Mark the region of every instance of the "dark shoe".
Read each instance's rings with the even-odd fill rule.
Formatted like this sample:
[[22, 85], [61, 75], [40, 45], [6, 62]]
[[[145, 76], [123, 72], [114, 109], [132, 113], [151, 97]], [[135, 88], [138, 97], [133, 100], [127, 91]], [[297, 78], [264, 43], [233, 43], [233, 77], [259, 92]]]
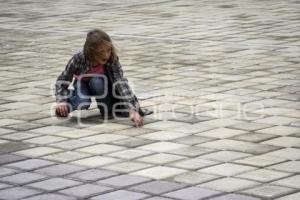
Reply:
[[143, 108], [144, 109], [140, 108], [139, 110], [139, 114], [144, 117], [144, 116], [148, 115], [153, 114], [153, 111]]

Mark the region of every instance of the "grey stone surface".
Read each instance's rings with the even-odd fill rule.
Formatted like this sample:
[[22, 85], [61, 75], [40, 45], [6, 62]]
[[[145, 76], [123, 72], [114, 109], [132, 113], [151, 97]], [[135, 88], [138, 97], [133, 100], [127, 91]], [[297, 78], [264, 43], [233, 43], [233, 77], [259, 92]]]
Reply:
[[3, 153], [8, 153], [15, 152], [26, 149], [34, 146], [26, 143], [18, 142], [8, 142], [6, 143], [0, 144], [0, 152]]
[[78, 186], [77, 186], [70, 188], [59, 191], [61, 193], [65, 194], [69, 196], [75, 196], [81, 198], [86, 198], [90, 196], [93, 196], [113, 190], [113, 188], [102, 186], [90, 184], [86, 184]]
[[77, 197], [73, 197], [59, 194], [55, 194], [49, 193], [50, 194], [46, 194], [36, 195], [32, 197], [25, 198], [24, 200], [75, 200], [76, 198]]
[[137, 200], [144, 199], [144, 198], [149, 196], [149, 195], [141, 193], [134, 192], [123, 190], [119, 190], [114, 192], [104, 194], [102, 195], [97, 196], [92, 198], [92, 200], [119, 200], [125, 197], [128, 200]]
[[154, 181], [152, 182], [144, 183], [137, 186], [135, 186], [128, 189], [133, 190], [135, 190], [136, 191], [150, 193], [156, 195], [163, 194], [161, 193], [166, 193], [171, 191], [180, 189], [186, 186], [187, 185], [177, 183], [173, 183], [164, 181]]
[[47, 166], [54, 165], [55, 163], [50, 161], [38, 159], [30, 159], [22, 161], [21, 161], [5, 165], [7, 167], [15, 168], [25, 170], [32, 170]]
[[81, 172], [73, 173], [68, 176], [74, 179], [86, 181], [94, 181], [107, 178], [110, 177], [118, 175], [119, 173], [107, 170], [97, 169], [91, 169]]
[[50, 179], [38, 182], [33, 183], [28, 185], [28, 186], [33, 187], [38, 189], [42, 189], [48, 191], [52, 191], [62, 189], [73, 186], [78, 185], [81, 183], [81, 182], [70, 180], [62, 178], [52, 178]]
[[128, 175], [119, 175], [121, 176], [117, 176], [110, 178], [98, 181], [98, 183], [105, 185], [117, 187], [122, 187], [134, 185], [138, 184], [142, 184], [143, 183], [151, 180], [151, 179], [143, 177]]
[[9, 188], [1, 190], [0, 189], [0, 193], [1, 199], [7, 199], [13, 200], [18, 199], [22, 199], [26, 197], [41, 193], [40, 191], [34, 189], [30, 189], [25, 187], [12, 187], [14, 188]]
[[0, 178], [1, 181], [3, 182], [7, 182], [13, 184], [26, 184], [32, 182], [41, 180], [46, 178], [46, 176], [35, 173], [27, 172], [23, 172], [25, 173], [21, 173], [5, 177]]
[[158, 197], [152, 197], [150, 198], [145, 199], [147, 200], [172, 200], [170, 198]]
[[60, 165], [48, 166], [50, 167], [41, 168], [37, 170], [34, 171], [41, 174], [43, 174], [53, 176], [64, 176], [64, 175], [80, 171], [82, 171], [86, 168], [82, 167], [73, 165], [63, 164], [58, 164]]
[[226, 194], [228, 195], [223, 195], [218, 197], [212, 198], [210, 199], [213, 200], [258, 200], [261, 198], [247, 196], [238, 194]]
[[245, 190], [241, 192], [247, 194], [251, 195], [254, 195], [263, 198], [269, 198], [273, 199], [277, 197], [285, 195], [290, 193], [295, 190], [294, 189], [285, 187], [278, 186], [272, 185], [264, 185], [256, 187], [246, 190]]
[[21, 171], [15, 169], [7, 168], [2, 167], [0, 173], [0, 177], [10, 175], [15, 174]]
[[195, 200], [204, 198], [211, 197], [220, 193], [220, 192], [212, 190], [199, 188], [197, 187], [190, 187], [188, 188], [187, 188], [164, 194], [164, 196], [172, 198], [176, 198], [184, 200]]
[[2, 165], [10, 163], [19, 161], [27, 159], [26, 158], [26, 157], [10, 154], [3, 154], [1, 155], [0, 156], [0, 165]]
[[[250, 198], [258, 194], [262, 198], [294, 199], [299, 196], [300, 122], [299, 99], [300, 85], [299, 76], [300, 70], [299, 16], [300, 4], [296, 1], [266, 1], [236, 0], [230, 1], [219, 0], [205, 1], [187, 0], [168, 1], [160, 0], [94, 1], [45, 1], [22, 0], [18, 1], [2, 1], [0, 8], [1, 42], [0, 65], [0, 175], [3, 197], [41, 199], [62, 199], [90, 195], [98, 199], [119, 199], [127, 195], [129, 199], [166, 198], [179, 200], [209, 198]], [[100, 118], [94, 98], [89, 110], [72, 112], [69, 118], [55, 118], [54, 113], [55, 99], [53, 91], [55, 81], [73, 54], [82, 48], [87, 30], [100, 27], [111, 36], [118, 50], [118, 55], [126, 77], [139, 100], [141, 106], [154, 111], [152, 115], [144, 117], [146, 126], [136, 129], [128, 119], [114, 119], [104, 123]], [[166, 181], [194, 188], [186, 190], [179, 188], [169, 192], [176, 196], [150, 195], [158, 186], [148, 186], [150, 193], [129, 191], [127, 187], [133, 187], [154, 179], [158, 182]], [[124, 191], [109, 191], [105, 194], [89, 193], [85, 190], [87, 184], [112, 188]], [[36, 190], [28, 190], [27, 185], [33, 185], [46, 193], [36, 194]], [[10, 194], [6, 191], [18, 191], [23, 194]], [[70, 191], [64, 195], [56, 190]], [[240, 194], [242, 190], [250, 193]], [[102, 181], [112, 185], [103, 185]], [[43, 180], [40, 175], [47, 176]], [[214, 190], [220, 191], [215, 195]]]

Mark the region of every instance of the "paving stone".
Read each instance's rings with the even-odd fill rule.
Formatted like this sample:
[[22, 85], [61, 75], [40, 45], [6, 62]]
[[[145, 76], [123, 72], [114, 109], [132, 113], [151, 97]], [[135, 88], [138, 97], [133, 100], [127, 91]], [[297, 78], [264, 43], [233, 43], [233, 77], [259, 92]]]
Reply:
[[43, 159], [51, 160], [55, 161], [64, 162], [68, 162], [81, 159], [88, 157], [92, 156], [91, 155], [86, 153], [77, 152], [73, 151], [64, 151], [66, 152], [57, 153], [46, 156], [43, 157]]
[[91, 130], [77, 129], [78, 130], [74, 129], [76, 130], [71, 130], [63, 131], [55, 133], [53, 133], [57, 136], [63, 137], [71, 139], [84, 138], [89, 136], [93, 137], [92, 136], [97, 134], [99, 132]]
[[278, 185], [289, 187], [296, 188], [298, 188], [299, 190], [300, 186], [300, 175], [297, 175], [283, 179], [281, 179], [277, 181], [273, 182], [273, 184]]
[[11, 187], [11, 185], [3, 183], [0, 183], [0, 190], [6, 188]]
[[85, 158], [71, 162], [71, 164], [80, 165], [88, 167], [96, 167], [105, 165], [118, 162], [120, 161], [119, 159], [111, 158], [112, 157], [98, 156], [92, 156], [94, 157]]
[[36, 134], [23, 132], [19, 132], [17, 133], [13, 133], [1, 136], [1, 139], [4, 139], [14, 141], [20, 141], [31, 138], [38, 136]]
[[233, 126], [233, 125], [241, 123], [242, 122], [237, 120], [231, 119], [214, 119], [212, 120], [211, 120], [203, 122], [201, 122], [205, 125], [216, 127], [226, 127]]
[[276, 186], [272, 185], [263, 185], [261, 186], [260, 186], [246, 190], [242, 191], [243, 193], [257, 196], [263, 198], [272, 198], [272, 199], [277, 197], [283, 195], [287, 194], [293, 191], [293, 189], [285, 187]]
[[142, 184], [142, 183], [150, 181], [151, 179], [143, 177], [130, 175], [119, 175], [121, 176], [117, 176], [102, 180], [98, 181], [99, 184], [104, 185], [116, 187], [124, 187], [138, 184]]
[[[6, 126], [16, 124], [23, 123], [26, 121], [11, 119], [0, 119], [0, 126]], [[0, 106], [2, 106], [1, 104]]]
[[2, 104], [0, 105], [2, 108], [11, 109], [19, 109], [25, 107], [35, 107], [36, 105], [36, 104], [25, 102], [11, 102], [13, 103]]
[[211, 200], [259, 200], [260, 198], [253, 197], [237, 194], [225, 194], [227, 195], [218, 196], [220, 197], [211, 198]]
[[174, 142], [187, 145], [193, 145], [203, 143], [214, 140], [213, 138], [204, 137], [194, 135], [183, 137], [173, 140], [175, 141], [171, 141]]
[[218, 178], [219, 176], [209, 174], [199, 173], [201, 172], [196, 172], [190, 171], [192, 172], [188, 172], [177, 175], [172, 177], [166, 178], [167, 181], [177, 182], [191, 185], [198, 184], [205, 182], [207, 182]]
[[99, 194], [108, 192], [114, 189], [109, 187], [96, 185], [90, 184], [85, 184], [83, 185], [77, 186], [59, 191], [59, 192], [69, 196], [74, 196], [82, 198], [86, 198], [90, 196], [94, 196]]
[[92, 200], [119, 200], [125, 197], [129, 200], [138, 200], [143, 199], [149, 196], [149, 195], [141, 193], [134, 192], [123, 190], [119, 190], [114, 192], [103, 194], [105, 195], [100, 195], [92, 198]]
[[245, 153], [230, 151], [217, 151], [219, 152], [215, 152], [207, 154], [200, 156], [200, 158], [209, 160], [213, 160], [217, 161], [226, 162], [235, 160], [243, 158], [253, 156], [250, 154]]
[[299, 133], [300, 129], [295, 127], [285, 126], [273, 126], [275, 127], [265, 128], [267, 129], [262, 129], [256, 132], [261, 133], [263, 133], [277, 135], [284, 136], [293, 134], [298, 133]]
[[226, 177], [227, 178], [223, 178], [215, 180], [205, 183], [198, 185], [201, 187], [202, 187], [215, 190], [227, 192], [233, 192], [247, 188], [251, 188], [252, 187], [261, 184], [258, 182], [241, 179], [236, 178]]
[[144, 128], [158, 130], [168, 130], [168, 129], [176, 127], [176, 128], [179, 127], [186, 125], [186, 123], [170, 121], [159, 121], [157, 122], [151, 123], [144, 126]]
[[148, 129], [144, 127], [143, 128], [137, 129], [127, 129], [118, 131], [115, 133], [119, 135], [130, 136], [137, 136], [153, 132], [157, 131], [153, 129]]
[[34, 148], [28, 149], [20, 151], [17, 151], [16, 154], [22, 155], [30, 157], [39, 157], [55, 153], [62, 151], [60, 149], [48, 147], [36, 147]]
[[25, 149], [32, 147], [34, 147], [34, 145], [32, 145], [24, 143], [18, 142], [9, 142], [1, 144], [0, 145], [0, 152], [7, 153], [19, 151]]
[[138, 162], [130, 161], [126, 161], [124, 162], [120, 162], [115, 164], [107, 165], [103, 167], [104, 169], [111, 170], [119, 172], [127, 173], [143, 169], [148, 168], [154, 165]]
[[186, 172], [186, 170], [174, 168], [161, 166], [156, 166], [158, 167], [153, 167], [135, 172], [131, 174], [135, 175], [144, 176], [156, 179], [163, 179], [172, 176], [180, 174]]
[[190, 146], [188, 147], [184, 147], [172, 150], [173, 151], [167, 151], [168, 153], [177, 154], [177, 155], [193, 157], [201, 155], [215, 151], [208, 148], [204, 148], [195, 146]]
[[157, 142], [155, 143], [142, 146], [138, 147], [145, 150], [146, 150], [158, 152], [165, 152], [170, 151], [181, 148], [186, 147], [187, 147], [187, 145], [179, 144], [168, 142]]
[[276, 200], [298, 200], [300, 197], [300, 192], [298, 192], [293, 194], [287, 195], [285, 196], [280, 198], [276, 198]]
[[0, 177], [5, 176], [6, 176], [18, 173], [19, 172], [21, 171], [13, 169], [1, 167], [0, 176]]
[[25, 157], [12, 154], [3, 154], [1, 155], [0, 156], [0, 165], [2, 165], [10, 163], [19, 161], [28, 159]]
[[50, 179], [38, 182], [37, 182], [27, 185], [34, 188], [45, 190], [48, 191], [52, 191], [62, 189], [73, 186], [81, 184], [81, 182], [70, 180], [62, 178], [52, 178]]
[[128, 138], [128, 136], [124, 136], [115, 134], [99, 134], [101, 135], [96, 135], [88, 137], [83, 138], [82, 140], [87, 141], [101, 143], [105, 143], [114, 141]]
[[178, 132], [164, 131], [157, 131], [157, 132], [146, 134], [139, 136], [137, 137], [139, 137], [151, 140], [165, 141], [172, 140], [183, 137], [189, 135], [187, 134]]
[[227, 138], [247, 133], [248, 132], [240, 130], [225, 128], [218, 128], [213, 130], [205, 131], [197, 134], [195, 135], [201, 136], [217, 138]]
[[151, 182], [145, 183], [129, 188], [129, 189], [134, 191], [150, 193], [150, 194], [157, 195], [180, 189], [186, 187], [186, 185], [177, 183], [173, 183], [164, 181], [153, 181]]
[[300, 159], [300, 149], [294, 148], [283, 148], [285, 149], [281, 149], [276, 151], [270, 152], [264, 155], [279, 157], [279, 158], [283, 158], [291, 160], [296, 160]]
[[5, 167], [9, 167], [14, 168], [25, 170], [33, 170], [39, 168], [48, 166], [56, 164], [54, 162], [38, 159], [28, 159], [30, 160], [21, 161], [13, 163], [6, 165], [5, 166]]
[[295, 147], [300, 146], [300, 138], [294, 137], [280, 137], [270, 140], [268, 140], [261, 143], [263, 144], [267, 144], [276, 146], [285, 147]]
[[102, 144], [96, 144], [98, 145], [94, 145], [78, 149], [76, 150], [78, 151], [91, 154], [95, 154], [96, 155], [109, 153], [119, 151], [125, 148], [118, 146], [114, 145]]
[[263, 119], [256, 120], [256, 122], [261, 123], [275, 125], [287, 125], [293, 122], [295, 122], [299, 119], [295, 118], [279, 116], [273, 116], [271, 117], [267, 117]]
[[268, 168], [281, 171], [285, 172], [294, 173], [299, 173], [300, 171], [300, 161], [287, 161], [289, 162], [285, 162], [275, 165], [269, 166]]
[[25, 123], [16, 124], [5, 126], [11, 129], [13, 129], [19, 131], [27, 131], [33, 129], [44, 127], [45, 125], [34, 123], [27, 122]]
[[0, 180], [4, 182], [7, 182], [13, 184], [25, 184], [36, 181], [47, 178], [46, 177], [46, 176], [35, 173], [27, 172], [23, 172], [25, 173], [21, 173], [5, 177], [2, 177]]
[[117, 145], [124, 146], [128, 148], [133, 148], [149, 144], [156, 142], [156, 141], [144, 139], [145, 138], [127, 138], [129, 139], [120, 140], [111, 142], [112, 144]]
[[153, 197], [145, 199], [146, 200], [172, 200], [170, 198], [156, 197]]
[[1, 198], [5, 199], [9, 200], [8, 199], [12, 200], [19, 199], [24, 199], [26, 197], [41, 193], [40, 191], [34, 189], [30, 189], [25, 187], [12, 187], [14, 188], [9, 188], [1, 190], [0, 191]]
[[245, 159], [236, 160], [233, 162], [237, 163], [249, 165], [261, 167], [265, 167], [271, 165], [283, 162], [287, 160], [288, 159], [273, 156], [265, 155], [259, 155], [261, 156], [256, 156], [244, 158]]
[[269, 182], [278, 179], [286, 177], [290, 175], [290, 173], [278, 172], [278, 171], [263, 169], [253, 171], [244, 173], [237, 176], [237, 177], [262, 182]]
[[191, 134], [197, 133], [205, 131], [214, 129], [216, 127], [205, 125], [204, 124], [200, 122], [201, 123], [197, 123], [190, 125], [192, 124], [188, 124], [184, 126], [178, 126], [167, 128], [166, 130], [179, 132]]
[[108, 123], [92, 126], [89, 127], [84, 130], [90, 130], [97, 131], [99, 133], [108, 133], [120, 130], [123, 130], [128, 129], [133, 127], [129, 125], [125, 125], [114, 123], [112, 123], [108, 122]]
[[57, 164], [59, 165], [55, 165], [43, 168], [34, 171], [38, 173], [47, 175], [52, 176], [60, 176], [76, 172], [84, 170], [86, 168], [82, 167], [73, 165], [65, 164]]
[[15, 132], [15, 130], [8, 129], [6, 128], [0, 128], [0, 135], [2, 135], [10, 133]]
[[212, 190], [200, 188], [198, 187], [190, 187], [183, 189], [168, 193], [167, 193], [162, 196], [164, 196], [172, 198], [176, 198], [184, 200], [194, 200], [201, 199], [214, 196], [215, 195], [220, 194], [220, 192]]
[[279, 149], [280, 147], [273, 146], [264, 144], [259, 144], [247, 142], [232, 140], [226, 139], [222, 139], [224, 140], [220, 140], [204, 143], [203, 143], [196, 146], [202, 147], [215, 149], [222, 150], [228, 150], [241, 152], [246, 153], [253, 154], [257, 155], [273, 151]]
[[30, 139], [25, 140], [24, 142], [36, 144], [41, 145], [47, 144], [54, 143], [66, 140], [66, 138], [54, 136], [40, 136], [42, 137], [37, 137]]
[[259, 143], [257, 142], [261, 142], [263, 143], [261, 144], [266, 144], [273, 145], [271, 144], [262, 142], [263, 141], [269, 140], [277, 137], [278, 136], [268, 134], [258, 133], [249, 133], [247, 134], [239, 135], [231, 138], [229, 139], [238, 140], [252, 142]]
[[67, 175], [73, 179], [79, 180], [82, 181], [96, 181], [98, 180], [107, 178], [118, 175], [119, 173], [107, 170], [99, 169], [91, 169], [84, 171], [71, 174], [72, 175]]
[[175, 161], [181, 160], [187, 158], [183, 156], [174, 155], [172, 154], [160, 153], [156, 153], [156, 154], [148, 156], [142, 157], [144, 158], [137, 159], [137, 161], [146, 162], [146, 163], [159, 164], [164, 164], [169, 163]]
[[44, 127], [43, 127], [35, 129], [30, 130], [30, 132], [42, 134], [47, 134], [51, 135], [57, 133], [68, 131], [73, 131], [76, 129], [62, 126], [46, 126]]
[[219, 175], [224, 176], [231, 176], [239, 174], [245, 172], [254, 170], [257, 168], [248, 166], [234, 164], [228, 163], [223, 163], [225, 164], [216, 165], [214, 166], [201, 169], [198, 171], [201, 172], [206, 173]]
[[245, 123], [240, 123], [229, 127], [231, 128], [238, 129], [248, 131], [256, 131], [262, 129], [268, 128], [272, 126], [273, 125], [260, 123], [250, 122], [243, 122]]
[[108, 156], [124, 159], [134, 159], [148, 155], [153, 154], [153, 152], [146, 151], [142, 150], [134, 149], [127, 149], [129, 150], [119, 151], [114, 153], [108, 154]]
[[95, 144], [92, 142], [84, 141], [76, 139], [72, 140], [69, 140], [56, 143], [51, 144], [51, 146], [64, 149], [69, 150], [71, 150], [83, 147], [93, 145], [91, 144]]
[[25, 200], [74, 200], [77, 198], [73, 197], [72, 197], [64, 195], [59, 194], [50, 193], [48, 194], [44, 194], [38, 195], [31, 197], [23, 199]]
[[200, 158], [196, 158], [192, 159], [187, 159], [179, 161], [178, 161], [165, 165], [171, 167], [186, 169], [189, 170], [196, 170], [202, 168], [208, 167], [213, 165], [217, 165], [219, 162], [208, 160], [207, 160]]

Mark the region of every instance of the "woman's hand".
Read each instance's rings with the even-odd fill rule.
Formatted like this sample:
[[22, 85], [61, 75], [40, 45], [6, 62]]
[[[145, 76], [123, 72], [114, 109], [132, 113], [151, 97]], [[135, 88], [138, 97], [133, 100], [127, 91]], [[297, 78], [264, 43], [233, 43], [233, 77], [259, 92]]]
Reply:
[[129, 113], [130, 120], [134, 123], [136, 127], [142, 127], [144, 125], [144, 121], [142, 116], [139, 116], [141, 115], [137, 112], [133, 110], [130, 110]]
[[67, 117], [69, 113], [68, 106], [66, 102], [60, 102], [62, 103], [57, 103], [55, 110], [56, 115], [60, 117]]

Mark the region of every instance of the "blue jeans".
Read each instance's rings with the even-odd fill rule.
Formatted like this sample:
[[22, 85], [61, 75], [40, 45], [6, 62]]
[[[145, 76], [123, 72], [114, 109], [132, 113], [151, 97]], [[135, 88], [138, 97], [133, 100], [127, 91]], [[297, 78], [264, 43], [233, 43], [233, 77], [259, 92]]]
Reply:
[[91, 102], [91, 97], [94, 95], [97, 103], [97, 106], [101, 113], [108, 112], [112, 112], [112, 100], [111, 93], [109, 90], [108, 85], [106, 80], [105, 82], [103, 77], [91, 77], [90, 79], [86, 80], [75, 80], [74, 85], [74, 90], [71, 91], [71, 95], [68, 101], [71, 105], [72, 111], [77, 110], [89, 109]]

